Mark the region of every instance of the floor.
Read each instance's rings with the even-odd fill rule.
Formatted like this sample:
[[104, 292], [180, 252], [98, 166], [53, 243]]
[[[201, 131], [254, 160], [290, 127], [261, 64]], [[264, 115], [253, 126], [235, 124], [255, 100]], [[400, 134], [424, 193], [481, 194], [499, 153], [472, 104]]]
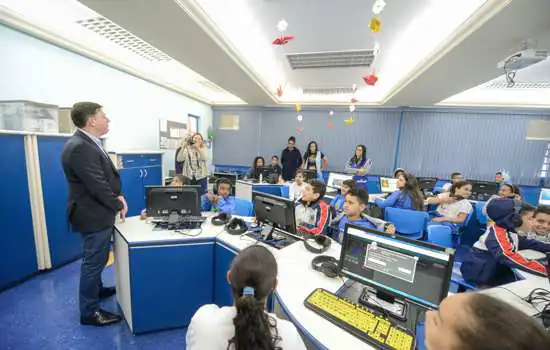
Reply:
[[[77, 301], [77, 296], [80, 260], [56, 270], [43, 274], [9, 290], [0, 293], [0, 349], [5, 350], [11, 349], [20, 350], [32, 349], [51, 350], [109, 349], [134, 350], [160, 349], [167, 350], [176, 349], [180, 350], [185, 349], [185, 329], [180, 329], [135, 336], [131, 334], [126, 323], [101, 328], [80, 325]], [[106, 268], [103, 277], [105, 285], [114, 285], [114, 270], [111, 266]], [[114, 297], [104, 302], [103, 306], [108, 310], [118, 310]]]

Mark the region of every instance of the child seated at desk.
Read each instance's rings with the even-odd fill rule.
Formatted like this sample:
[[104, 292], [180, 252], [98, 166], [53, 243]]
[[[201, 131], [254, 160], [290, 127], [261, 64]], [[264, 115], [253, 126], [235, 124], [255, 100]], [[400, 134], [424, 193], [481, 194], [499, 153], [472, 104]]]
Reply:
[[340, 193], [336, 195], [330, 204], [332, 211], [333, 209], [334, 217], [338, 217], [340, 215], [344, 212], [344, 204], [346, 200], [346, 196], [351, 189], [356, 187], [356, 180], [344, 180], [340, 187]]
[[535, 222], [534, 218], [535, 212], [537, 208], [525, 203], [523, 203], [521, 207], [521, 213], [522, 225], [516, 229], [518, 235], [528, 238], [532, 239], [536, 239], [535, 226], [534, 222]]
[[330, 223], [330, 208], [328, 204], [323, 201], [326, 190], [325, 182], [315, 179], [309, 181], [306, 185], [302, 195], [302, 197], [296, 206], [295, 211], [297, 229], [299, 232], [311, 235], [325, 234]]
[[456, 350], [460, 349], [475, 350], [518, 350], [522, 349], [537, 350], [545, 350], [550, 349], [550, 339], [543, 329], [528, 315], [503, 301], [481, 293], [460, 293], [445, 298], [440, 304], [438, 309], [426, 312], [425, 319], [425, 338], [424, 345], [427, 350]]
[[338, 241], [342, 242], [346, 224], [351, 224], [370, 229], [381, 231], [385, 231], [389, 233], [395, 233], [395, 226], [383, 220], [373, 218], [364, 214], [368, 204], [369, 195], [367, 190], [363, 188], [351, 188], [346, 195], [345, 200], [343, 217], [339, 220], [338, 227]]
[[235, 200], [233, 196], [230, 196], [231, 192], [232, 185], [229, 180], [224, 178], [220, 178], [215, 185], [214, 193], [209, 192], [205, 194], [201, 197], [201, 211], [212, 211], [225, 213], [230, 214], [234, 212], [235, 206]]
[[302, 169], [298, 169], [295, 176], [294, 181], [290, 187], [289, 190], [289, 198], [296, 201], [297, 200], [301, 198], [306, 185], [304, 172]]
[[253, 164], [250, 170], [247, 175], [247, 178], [251, 179], [258, 180], [260, 175], [259, 172], [258, 167], [262, 167], [265, 165], [265, 161], [263, 157], [262, 156], [258, 156], [254, 158]]
[[234, 302], [233, 306], [219, 307], [213, 304], [204, 305], [198, 309], [192, 318], [188, 327], [186, 337], [186, 345], [188, 350], [256, 349], [260, 350], [277, 349], [287, 349], [306, 350], [305, 345], [296, 328], [291, 322], [279, 318], [274, 314], [267, 313], [265, 309], [267, 298], [276, 290], [278, 268], [277, 263], [272, 253], [266, 248], [260, 245], [252, 245], [242, 250], [232, 262], [230, 270], [227, 274], [227, 279], [231, 286]]
[[179, 187], [183, 186], [188, 185], [192, 182], [191, 181], [188, 177], [181, 174], [178, 174], [174, 176], [169, 185], [171, 187]]
[[463, 278], [480, 286], [491, 285], [489, 286], [499, 285], [515, 281], [515, 276], [512, 269], [520, 269], [532, 274], [543, 276], [547, 276], [546, 266], [535, 260], [530, 260], [521, 255], [517, 250], [531, 249], [545, 253], [550, 251], [550, 244], [520, 236], [516, 233], [518, 227], [522, 226], [521, 213], [521, 202], [510, 199], [496, 199], [487, 204], [487, 214], [494, 222], [474, 245], [470, 252], [466, 255], [461, 266]]
[[399, 172], [397, 183], [398, 190], [389, 195], [386, 199], [376, 198], [375, 203], [382, 210], [388, 207], [420, 211], [424, 210], [423, 195], [419, 187], [416, 177], [408, 173], [396, 170], [396, 174]]
[[534, 235], [530, 237], [543, 242], [550, 242], [550, 206], [541, 205], [534, 211], [533, 218], [533, 225]]
[[432, 223], [435, 223], [448, 226], [455, 232], [457, 232], [460, 225], [464, 223], [468, 216], [473, 210], [472, 204], [468, 200], [472, 191], [472, 185], [466, 181], [462, 181], [451, 186], [450, 192], [442, 193], [435, 197], [431, 197], [426, 200], [426, 204], [439, 204], [436, 210], [432, 215], [433, 216]]

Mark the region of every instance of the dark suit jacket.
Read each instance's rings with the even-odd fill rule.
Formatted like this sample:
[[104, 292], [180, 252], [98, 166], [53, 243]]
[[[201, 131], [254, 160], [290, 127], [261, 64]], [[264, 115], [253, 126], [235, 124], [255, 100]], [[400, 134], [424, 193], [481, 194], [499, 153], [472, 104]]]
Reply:
[[117, 198], [121, 193], [121, 181], [118, 173], [109, 157], [99, 149], [93, 140], [78, 129], [73, 136], [65, 143], [62, 155], [62, 163], [69, 190], [69, 195], [67, 212], [69, 221], [74, 229], [81, 233], [91, 233], [100, 231], [108, 228], [114, 224], [117, 212], [122, 209], [123, 205]]

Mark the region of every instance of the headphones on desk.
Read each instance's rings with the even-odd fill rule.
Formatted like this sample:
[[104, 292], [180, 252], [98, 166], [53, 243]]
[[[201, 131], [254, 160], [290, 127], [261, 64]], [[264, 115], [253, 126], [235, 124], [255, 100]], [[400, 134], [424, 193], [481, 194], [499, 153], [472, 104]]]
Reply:
[[211, 221], [213, 225], [218, 226], [222, 226], [227, 224], [231, 219], [231, 215], [227, 213], [220, 213], [212, 218]]
[[332, 240], [327, 236], [325, 235], [317, 235], [315, 236], [307, 239], [303, 241], [304, 243], [305, 248], [309, 251], [316, 254], [320, 254], [326, 251], [330, 248]]
[[338, 260], [331, 256], [321, 255], [316, 257], [311, 261], [311, 265], [314, 270], [321, 272], [326, 276], [330, 278], [336, 278], [338, 275]]
[[225, 229], [229, 234], [234, 235], [240, 235], [248, 231], [248, 226], [246, 222], [242, 219], [238, 218], [232, 218], [228, 223], [225, 228]]

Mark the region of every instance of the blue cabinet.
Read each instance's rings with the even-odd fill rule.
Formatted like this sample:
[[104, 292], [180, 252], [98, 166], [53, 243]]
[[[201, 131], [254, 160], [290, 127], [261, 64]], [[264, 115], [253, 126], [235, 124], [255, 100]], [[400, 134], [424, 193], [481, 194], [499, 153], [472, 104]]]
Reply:
[[145, 186], [162, 185], [162, 166], [161, 155], [157, 154], [119, 154], [119, 163], [123, 166], [119, 171], [122, 182], [122, 190], [128, 204], [128, 216], [134, 216], [139, 215], [142, 209], [146, 208], [145, 193]]
[[210, 241], [156, 246], [144, 246], [130, 247], [129, 258], [130, 273], [133, 334], [142, 333], [157, 330], [187, 326], [197, 309], [204, 304], [209, 304], [213, 302], [213, 285], [212, 272], [214, 268], [214, 242]]
[[68, 187], [64, 174], [61, 161], [61, 155], [64, 145], [67, 140], [67, 137], [41, 136], [37, 137], [42, 190], [47, 231], [52, 267], [60, 266], [77, 258], [81, 255], [81, 244], [80, 235], [74, 232], [70, 232], [67, 217], [67, 209]]
[[233, 297], [230, 285], [227, 280], [227, 271], [229, 271], [232, 262], [237, 253], [237, 252], [226, 246], [218, 242], [215, 246], [214, 269], [214, 303], [220, 307], [233, 305]]
[[2, 198], [0, 204], [0, 290], [30, 276], [38, 271], [37, 258], [34, 237], [33, 223], [30, 203], [29, 184], [25, 154], [24, 135], [0, 135], [0, 143], [1, 147], [0, 158], [0, 191]]

